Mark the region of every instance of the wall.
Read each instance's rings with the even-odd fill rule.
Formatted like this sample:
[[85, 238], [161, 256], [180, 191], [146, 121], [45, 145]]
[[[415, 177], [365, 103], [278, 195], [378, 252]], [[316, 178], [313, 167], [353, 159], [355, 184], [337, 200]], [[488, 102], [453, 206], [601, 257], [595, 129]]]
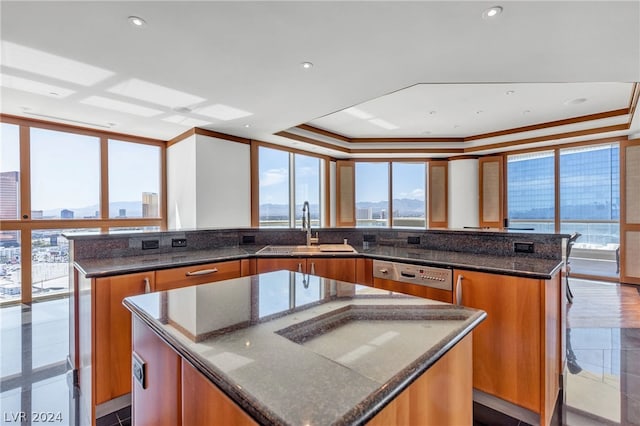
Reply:
[[167, 150], [167, 229], [184, 229], [234, 227], [249, 227], [251, 222], [250, 159], [250, 145], [196, 134], [170, 146]]
[[479, 224], [479, 169], [477, 159], [465, 159], [449, 161], [449, 176], [448, 197], [449, 203], [448, 210], [449, 214], [448, 219], [448, 227], [451, 229], [459, 229], [466, 226], [477, 227]]

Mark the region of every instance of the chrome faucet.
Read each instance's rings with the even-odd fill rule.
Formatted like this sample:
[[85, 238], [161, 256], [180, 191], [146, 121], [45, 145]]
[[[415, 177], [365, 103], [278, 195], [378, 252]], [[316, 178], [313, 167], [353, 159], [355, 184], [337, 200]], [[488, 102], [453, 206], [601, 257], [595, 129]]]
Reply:
[[319, 240], [316, 231], [316, 237], [311, 237], [311, 228], [310, 209], [309, 202], [304, 200], [302, 211], [302, 230], [306, 232], [306, 246], [310, 246], [313, 244], [317, 244]]

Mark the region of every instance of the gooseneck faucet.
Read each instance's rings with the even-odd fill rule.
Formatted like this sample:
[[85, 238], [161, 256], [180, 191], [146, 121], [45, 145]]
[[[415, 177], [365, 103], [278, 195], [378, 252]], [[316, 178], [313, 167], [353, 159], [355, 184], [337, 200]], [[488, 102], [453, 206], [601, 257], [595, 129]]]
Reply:
[[318, 238], [316, 232], [316, 237], [311, 237], [311, 228], [310, 209], [309, 202], [304, 200], [302, 211], [302, 230], [306, 232], [306, 245], [309, 246], [314, 243], [318, 243]]

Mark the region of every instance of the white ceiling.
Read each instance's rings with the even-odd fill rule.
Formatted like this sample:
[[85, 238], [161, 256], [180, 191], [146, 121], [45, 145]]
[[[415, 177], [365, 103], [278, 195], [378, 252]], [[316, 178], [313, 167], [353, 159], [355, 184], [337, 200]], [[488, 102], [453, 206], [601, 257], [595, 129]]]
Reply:
[[[272, 2], [153, 1], [131, 2], [61, 2], [1, 1], [1, 112], [168, 140], [195, 126], [239, 136], [288, 145], [293, 141], [273, 134], [307, 123], [353, 137], [435, 137], [466, 136], [628, 107], [631, 83], [640, 80], [640, 1], [480, 1]], [[388, 131], [338, 111], [354, 106], [399, 127]], [[482, 19], [482, 11], [499, 3], [505, 11], [495, 20]], [[296, 146], [341, 157], [350, 154], [297, 142]], [[135, 14], [148, 22], [144, 28], [134, 28], [126, 19]], [[640, 132], [640, 118], [635, 118], [631, 129], [616, 134]], [[565, 106], [565, 100], [587, 98], [583, 104]], [[310, 70], [299, 66], [305, 60], [315, 64]]]

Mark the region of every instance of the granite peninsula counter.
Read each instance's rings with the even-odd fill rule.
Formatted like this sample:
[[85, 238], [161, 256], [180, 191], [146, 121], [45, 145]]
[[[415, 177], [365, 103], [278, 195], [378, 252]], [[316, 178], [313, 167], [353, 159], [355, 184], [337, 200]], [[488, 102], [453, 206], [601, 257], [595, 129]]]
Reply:
[[[487, 315], [482, 311], [384, 291], [363, 286], [287, 271], [278, 271], [173, 290], [145, 294], [126, 298], [123, 303], [134, 315], [133, 352], [147, 364], [146, 389], [134, 382], [133, 399], [133, 415], [144, 415], [144, 393], [154, 391], [153, 360], [144, 358], [145, 345], [138, 342], [140, 329], [151, 330], [180, 357], [185, 381], [185, 363], [221, 391], [254, 421], [263, 424], [360, 424], [370, 421], [404, 391], [412, 388], [426, 373], [439, 367], [464, 339], [469, 349], [468, 365], [456, 369], [471, 372], [470, 333]], [[177, 403], [195, 404], [202, 395], [189, 395], [183, 383], [181, 396]], [[471, 411], [471, 378], [466, 378], [466, 392], [455, 391], [469, 398], [463, 402]], [[436, 394], [446, 395], [447, 378], [439, 376]], [[452, 404], [445, 398], [439, 398], [439, 404]], [[156, 390], [165, 394], [172, 389]], [[168, 403], [161, 409], [172, 409]]]

